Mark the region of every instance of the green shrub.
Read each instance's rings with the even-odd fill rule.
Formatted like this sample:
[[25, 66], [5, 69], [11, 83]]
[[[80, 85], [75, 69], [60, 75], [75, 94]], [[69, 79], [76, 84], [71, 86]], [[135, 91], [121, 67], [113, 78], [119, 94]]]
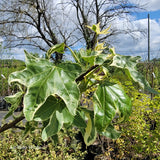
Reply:
[[[45, 141], [49, 139], [56, 140], [58, 132], [67, 125], [78, 128], [83, 136], [85, 144], [88, 146], [92, 145], [99, 135], [114, 139], [118, 138], [120, 135], [119, 131], [115, 130], [114, 125], [123, 121], [127, 120], [131, 112], [131, 106], [132, 106], [130, 97], [124, 92], [123, 88], [119, 85], [121, 76], [125, 77], [125, 79], [131, 79], [145, 90], [156, 94], [157, 92], [153, 90], [145, 79], [136, 69], [136, 65], [139, 61], [140, 57], [127, 56], [116, 54], [114, 48], [109, 48], [103, 43], [99, 43], [97, 38], [102, 34], [107, 34], [109, 29], [108, 28], [101, 31], [100, 27], [100, 23], [97, 24], [87, 27], [94, 31], [96, 36], [97, 42], [95, 45], [94, 49], [82, 49], [78, 52], [75, 52], [69, 47], [65, 43], [53, 45], [46, 53], [46, 58], [38, 58], [25, 51], [25, 58], [26, 67], [24, 70], [13, 72], [9, 77], [9, 84], [18, 84], [20, 90], [14, 95], [6, 97], [5, 100], [12, 105], [11, 106], [9, 113], [5, 118], [11, 115], [17, 108], [21, 104], [23, 104], [23, 116], [28, 122], [31, 121], [40, 122], [43, 124], [42, 139]], [[76, 62], [54, 62], [50, 60], [53, 53], [65, 54], [65, 48], [69, 49], [75, 61]], [[85, 102], [81, 103], [84, 96], [91, 93], [92, 95], [92, 99], [89, 105]], [[118, 82], [113, 81], [114, 77], [118, 79]], [[108, 54], [106, 54], [105, 48], [108, 48]], [[26, 89], [22, 89], [24, 85]], [[119, 72], [121, 74], [117, 76]]]
[[[105, 139], [104, 142], [105, 153], [102, 155], [98, 155], [98, 152], [96, 157], [118, 159], [153, 159], [157, 160], [160, 153], [160, 137], [159, 133], [160, 127], [160, 97], [155, 96], [153, 100], [150, 100], [150, 97], [144, 94], [132, 91], [135, 95], [133, 102], [132, 114], [131, 115], [129, 121], [120, 125], [120, 129], [122, 133], [121, 137], [117, 140]], [[34, 131], [30, 130], [31, 134], [27, 135], [26, 138], [23, 138], [22, 132], [18, 132], [14, 129], [1, 133], [0, 137], [1, 141], [0, 148], [0, 156], [4, 159], [18, 159], [18, 157], [22, 157], [22, 159], [55, 159], [60, 160], [64, 158], [69, 160], [71, 159], [75, 160], [84, 158], [87, 152], [81, 152], [81, 145], [76, 142], [75, 135], [79, 132], [74, 129], [61, 130], [59, 134], [59, 141], [57, 146], [50, 141], [44, 142], [41, 140], [40, 131], [36, 130]], [[100, 147], [97, 144], [96, 148]]]
[[[55, 45], [48, 50], [46, 54], [46, 58], [38, 58], [25, 51], [26, 61], [26, 67], [24, 70], [15, 72], [9, 75], [9, 84], [17, 82], [19, 85], [19, 91], [14, 95], [6, 97], [5, 100], [12, 105], [8, 113], [5, 118], [11, 115], [20, 104], [23, 103], [23, 112], [21, 118], [26, 118], [27, 122], [25, 126], [27, 130], [33, 135], [37, 133], [32, 122], [37, 124], [41, 122], [42, 138], [46, 142], [42, 142], [38, 137], [39, 134], [29, 139], [31, 145], [40, 146], [47, 143], [47, 150], [36, 151], [35, 149], [28, 147], [26, 153], [24, 149], [19, 152], [15, 151], [15, 156], [23, 156], [32, 159], [35, 157], [38, 159], [46, 159], [45, 153], [51, 159], [74, 159], [85, 155], [77, 151], [78, 146], [74, 137], [74, 132], [70, 132], [72, 136], [68, 136], [69, 128], [78, 128], [84, 139], [86, 146], [92, 146], [97, 139], [99, 140], [103, 157], [114, 157], [110, 153], [114, 151], [115, 155], [114, 158], [120, 158], [131, 157], [139, 158], [148, 156], [151, 157], [157, 156], [158, 149], [150, 146], [148, 137], [143, 137], [150, 135], [151, 129], [151, 121], [156, 122], [157, 127], [159, 125], [156, 119], [152, 117], [153, 111], [157, 111], [157, 108], [144, 100], [145, 96], [141, 95], [139, 99], [135, 98], [133, 110], [133, 114], [130, 121], [119, 126], [123, 132], [122, 137], [115, 141], [109, 141], [108, 138], [115, 139], [119, 137], [120, 133], [117, 124], [128, 120], [131, 110], [131, 105], [132, 90], [136, 93], [131, 80], [136, 84], [136, 90], [140, 86], [149, 92], [156, 94], [157, 92], [151, 88], [149, 84], [146, 80], [136, 69], [136, 65], [139, 61], [141, 57], [124, 56], [115, 53], [114, 48], [110, 48], [107, 55], [104, 51], [106, 47], [103, 43], [98, 43], [93, 50], [86, 50], [82, 49], [78, 52], [73, 51], [63, 43]], [[76, 63], [70, 62], [55, 62], [54, 65], [50, 59], [53, 53], [57, 52], [63, 54], [66, 47], [70, 50]], [[108, 33], [109, 28], [101, 31], [99, 23], [89, 28], [95, 32], [97, 38], [99, 34]], [[25, 143], [21, 138], [19, 143], [17, 139], [14, 146]], [[155, 137], [154, 141], [158, 140], [156, 128], [154, 128], [155, 133]], [[48, 139], [53, 140], [57, 147], [51, 143], [48, 143]], [[131, 85], [131, 90], [126, 89], [125, 85]], [[8, 152], [14, 152], [15, 148], [11, 147]], [[3, 155], [4, 159], [8, 158], [4, 153]], [[51, 153], [49, 147], [54, 148]], [[113, 149], [108, 145], [112, 143]], [[30, 154], [30, 148], [34, 155]], [[123, 88], [120, 84], [125, 83]], [[69, 140], [69, 144], [64, 142]], [[157, 154], [152, 155], [152, 151]], [[124, 90], [127, 90], [128, 96]], [[90, 96], [90, 100], [86, 99]], [[154, 103], [158, 103], [155, 99]], [[114, 150], [118, 147], [118, 151]], [[142, 153], [145, 149], [145, 154]]]
[[[1, 139], [0, 148], [0, 159], [3, 160], [7, 159], [14, 160], [22, 159], [26, 160], [30, 159], [35, 160], [39, 159], [50, 160], [63, 160], [61, 159], [70, 160], [82, 160], [87, 152], [82, 152], [80, 151], [81, 145], [76, 143], [76, 139], [74, 138], [77, 132], [77, 131], [73, 129], [72, 131], [70, 130], [67, 131], [67, 136], [63, 134], [66, 134], [66, 131], [61, 132], [59, 135], [59, 141], [58, 145], [55, 145], [50, 141], [45, 142], [41, 140], [40, 134], [39, 131], [35, 130], [30, 136], [30, 134], [25, 137], [24, 138], [22, 133], [15, 129], [11, 129], [9, 130], [4, 132], [0, 134], [0, 141]], [[70, 136], [71, 137], [73, 138], [71, 140]], [[21, 125], [22, 127], [22, 122]]]
[[123, 133], [121, 137], [116, 141], [116, 146], [118, 150], [117, 158], [130, 158], [147, 159], [145, 158], [152, 159], [157, 159], [160, 154], [160, 133], [159, 135], [160, 127], [160, 97], [156, 96], [155, 96], [153, 100], [150, 100], [150, 97], [144, 94], [142, 94], [134, 92], [135, 96], [135, 97], [133, 101], [133, 106], [132, 113], [130, 117], [129, 121], [120, 126]]

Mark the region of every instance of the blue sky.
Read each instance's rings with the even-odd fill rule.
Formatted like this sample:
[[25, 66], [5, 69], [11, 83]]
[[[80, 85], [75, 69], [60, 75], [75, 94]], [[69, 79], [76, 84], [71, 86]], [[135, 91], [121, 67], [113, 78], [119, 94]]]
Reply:
[[148, 13], [150, 16], [150, 43], [151, 55], [151, 59], [154, 58], [160, 58], [160, 0], [139, 0], [141, 1], [135, 0], [129, 0], [132, 2], [141, 2], [142, 5], [143, 3], [143, 8], [145, 8], [145, 10], [133, 14], [131, 18], [133, 19], [132, 21], [134, 25], [132, 26], [136, 28], [136, 27], [141, 28], [146, 30], [146, 35], [144, 36], [140, 36], [135, 40], [134, 40], [128, 37], [130, 36], [124, 35], [123, 36], [123, 41], [122, 38], [119, 38], [119, 42], [115, 44], [116, 51], [121, 54], [140, 56], [141, 56], [143, 60], [147, 60], [148, 56], [148, 41], [147, 37], [148, 37], [147, 33], [148, 27]]
[[[130, 16], [132, 23], [134, 29], [139, 28], [146, 30], [146, 34], [147, 32], [148, 22], [148, 12], [150, 15], [150, 37], [151, 59], [154, 58], [160, 58], [160, 0], [139, 0], [141, 1], [135, 0], [131, 0], [129, 1], [137, 3], [137, 1], [141, 3], [145, 9], [145, 10], [135, 13], [133, 13], [131, 17]], [[132, 39], [130, 36], [126, 35], [121, 35], [116, 37], [115, 36], [116, 40], [113, 44], [117, 53], [127, 55], [140, 56], [144, 59], [142, 60], [147, 60], [147, 53], [148, 45], [147, 34], [146, 35], [143, 36], [137, 33], [136, 38], [137, 39]], [[11, 50], [13, 58], [18, 59], [24, 60], [24, 52], [24, 48], [15, 48]], [[120, 21], [122, 20], [117, 20], [118, 27], [122, 27], [125, 26], [125, 22]], [[31, 50], [27, 49], [28, 53], [29, 52]], [[120, 24], [124, 23], [123, 24], [123, 25]], [[37, 52], [39, 51], [34, 51]]]
[[135, 13], [133, 14], [134, 18], [133, 23], [137, 26], [146, 30], [146, 35], [141, 37], [141, 36], [135, 40], [134, 40], [128, 37], [130, 36], [124, 35], [123, 38], [124, 41], [123, 42], [121, 38], [119, 42], [120, 43], [115, 43], [115, 47], [117, 52], [121, 54], [139, 56], [141, 56], [143, 60], [147, 60], [148, 56], [148, 13], [150, 16], [150, 42], [151, 58], [160, 58], [160, 9], [156, 9], [158, 10], [150, 10], [143, 12]]
[[150, 15], [150, 19], [156, 19], [154, 20], [159, 21], [160, 17], [160, 10], [155, 10], [157, 11], [151, 11], [141, 12], [135, 13], [132, 15], [136, 16], [137, 21], [139, 19], [143, 19], [147, 18], [148, 14]]

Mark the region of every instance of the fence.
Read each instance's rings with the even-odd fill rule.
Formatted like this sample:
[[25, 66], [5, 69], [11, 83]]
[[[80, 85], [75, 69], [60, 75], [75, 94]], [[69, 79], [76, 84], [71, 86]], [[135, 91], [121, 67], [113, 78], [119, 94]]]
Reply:
[[140, 67], [139, 68], [140, 72], [143, 73], [143, 74], [147, 80], [149, 83], [150, 81], [151, 87], [155, 88], [159, 88], [160, 86], [160, 61], [153, 60], [155, 61], [146, 62], [142, 62], [138, 64], [142, 66]]
[[[160, 90], [160, 60], [153, 60], [149, 62], [143, 62], [139, 63], [140, 67], [139, 68], [140, 72], [143, 73], [143, 74], [148, 82], [150, 83], [151, 87], [157, 90]], [[151, 93], [151, 99], [153, 99], [154, 95], [154, 94]]]

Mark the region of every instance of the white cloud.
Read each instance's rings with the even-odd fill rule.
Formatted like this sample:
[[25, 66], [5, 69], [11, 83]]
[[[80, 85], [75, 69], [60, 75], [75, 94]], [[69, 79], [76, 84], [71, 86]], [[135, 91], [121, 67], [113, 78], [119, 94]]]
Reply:
[[3, 38], [1, 36], [0, 39], [0, 43], [3, 42]]
[[160, 10], [160, 1], [158, 0], [143, 0], [145, 4], [146, 2], [147, 4], [146, 8], [150, 11]]
[[[148, 46], [147, 35], [146, 37], [139, 37], [141, 36], [143, 36], [137, 32], [138, 33], [134, 33], [140, 38], [137, 40], [132, 39], [129, 35], [120, 35], [114, 38], [115, 40], [116, 38], [116, 43], [112, 44], [114, 45], [117, 52], [117, 53], [124, 54], [139, 55], [143, 57], [145, 59], [147, 59], [147, 52]], [[151, 45], [151, 50], [152, 58], [153, 58], [158, 55], [160, 49], [160, 20], [158, 21], [152, 20], [150, 21], [151, 25], [151, 41], [150, 39]], [[116, 23], [112, 25], [114, 27], [118, 29], [121, 28], [125, 29], [128, 27], [132, 29], [142, 29], [147, 30], [148, 22], [148, 20], [147, 19], [135, 20], [136, 17], [129, 17], [133, 22], [133, 24], [132, 25], [126, 22], [123, 21], [125, 20], [116, 19]], [[130, 2], [133, 2], [139, 4], [145, 4], [145, 8], [149, 11], [154, 11], [160, 9], [160, 4], [159, 6], [160, 0], [130, 0]], [[15, 54], [13, 54], [14, 58], [24, 60], [24, 49], [22, 48], [15, 48], [10, 51]], [[65, 10], [67, 10], [67, 14], [69, 11], [68, 18], [71, 16], [74, 18], [77, 16], [73, 16], [75, 11], [69, 7], [68, 9], [66, 6]], [[57, 2], [51, 7], [60, 7], [60, 6], [56, 4], [63, 1], [61, 0], [57, 0], [53, 2]], [[63, 14], [57, 14], [57, 18], [62, 19], [66, 17], [64, 16], [63, 18]], [[30, 33], [34, 34], [36, 31], [35, 29], [31, 28], [30, 29]], [[69, 24], [72, 22], [68, 23], [67, 22], [67, 27], [70, 26], [71, 26], [72, 29], [72, 25]], [[65, 26], [63, 26], [63, 24], [59, 23], [59, 26], [64, 27], [65, 30]], [[1, 38], [0, 36], [0, 40], [1, 42]], [[67, 2], [67, 0], [64, 1]]]
[[[146, 60], [148, 55], [148, 42], [147, 35], [145, 36], [139, 37], [139, 39], [137, 40], [132, 39], [129, 35], [120, 35], [122, 36], [117, 36], [117, 43], [114, 44], [116, 49], [117, 53], [123, 54], [127, 54], [138, 56], [142, 56], [142, 58]], [[160, 22], [158, 22], [154, 20], [150, 20], [150, 45], [151, 55], [151, 59], [154, 58], [160, 58]], [[142, 20], [137, 20], [133, 22], [133, 26], [135, 27], [142, 28], [147, 30], [148, 24], [148, 19], [140, 19]]]
[[9, 55], [11, 55], [13, 59], [17, 59], [25, 61], [23, 60], [25, 60], [24, 49], [25, 48], [15, 48], [11, 49], [11, 54]]
[[136, 4], [140, 4], [144, 6], [144, 8], [148, 10], [149, 11], [153, 11], [160, 10], [160, 0], [131, 0], [129, 1]]
[[[148, 53], [147, 52], [148, 48], [148, 44], [147, 35], [145, 36], [140, 35], [142, 34], [136, 33], [137, 36], [139, 36], [139, 38], [135, 40], [128, 35], [127, 34], [119, 35], [113, 38], [117, 40], [116, 41], [113, 45], [115, 48], [117, 53], [127, 55], [137, 56], [141, 56], [143, 59], [147, 60]], [[151, 54], [151, 58], [160, 58], [160, 57], [156, 57], [160, 55], [160, 21], [152, 20], [150, 20], [150, 42]], [[132, 24], [133, 29], [143, 29], [147, 31], [148, 23], [148, 19], [142, 19], [138, 20], [134, 20]], [[11, 50], [12, 55], [15, 59], [19, 59], [23, 60], [25, 59], [24, 54], [24, 49], [26, 48], [15, 48]], [[125, 22], [120, 20], [117, 20], [116, 24], [117, 24], [116, 28], [121, 28], [126, 29], [123, 27], [126, 27]], [[27, 49], [26, 49], [29, 53], [31, 51]]]
[[16, 47], [18, 48], [12, 48], [10, 52], [10, 57], [7, 58], [10, 58], [17, 59], [25, 61], [25, 55], [24, 50], [25, 50], [30, 53], [37, 53], [41, 56], [45, 54], [44, 53], [38, 49], [28, 48], [20, 48]]

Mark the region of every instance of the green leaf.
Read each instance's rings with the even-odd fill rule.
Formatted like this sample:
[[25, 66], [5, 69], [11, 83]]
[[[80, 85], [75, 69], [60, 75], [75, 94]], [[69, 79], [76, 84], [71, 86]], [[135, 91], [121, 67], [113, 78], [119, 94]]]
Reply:
[[78, 110], [77, 113], [74, 118], [73, 123], [73, 124], [79, 128], [86, 128], [87, 127], [84, 117], [83, 118]]
[[116, 130], [113, 125], [109, 125], [105, 131], [100, 134], [111, 139], [116, 139], [120, 137], [121, 133], [121, 132]]
[[17, 82], [27, 87], [31, 82], [32, 84], [32, 79], [31, 79], [35, 74], [39, 74], [40, 72], [44, 72], [43, 71], [48, 69], [48, 68], [53, 66], [53, 64], [48, 60], [40, 58], [38, 58], [36, 57], [31, 54], [29, 54], [26, 50], [25, 52], [25, 60], [26, 68], [23, 70], [14, 72], [10, 74], [8, 80], [9, 84], [14, 83], [12, 82]]
[[61, 104], [63, 103], [55, 97], [53, 96], [49, 96], [45, 102], [41, 107], [37, 109], [34, 115], [34, 120], [37, 121], [45, 121], [49, 119], [53, 113], [54, 112], [59, 108], [62, 107], [60, 106], [65, 104]]
[[126, 95], [122, 88], [117, 84], [110, 83], [106, 81], [98, 86], [98, 88], [94, 94], [94, 101], [93, 106], [94, 104], [95, 123], [96, 127], [98, 132], [103, 132], [110, 124], [116, 115], [118, 113], [121, 119], [121, 120], [125, 120], [129, 117], [131, 110], [131, 102], [130, 98]]
[[87, 56], [81, 57], [85, 60], [84, 61], [89, 63], [91, 67], [92, 66], [94, 65], [96, 56], [94, 55], [92, 56]]
[[101, 50], [102, 51], [108, 47], [104, 47], [105, 42], [101, 43], [96, 42], [98, 43], [97, 44], [94, 50], [97, 51], [99, 51], [101, 54]]
[[9, 111], [5, 116], [4, 119], [6, 119], [13, 114], [14, 111], [19, 107], [22, 100], [22, 99], [24, 92], [18, 92], [14, 95], [13, 95], [5, 97], [5, 101], [11, 104], [11, 108], [10, 106]]
[[109, 63], [106, 61], [110, 59], [111, 59], [112, 55], [113, 54], [104, 54], [103, 51], [95, 51], [85, 50], [81, 49], [78, 54], [79, 57], [82, 57], [79, 59], [83, 59], [85, 63], [91, 66], [96, 65], [101, 65], [105, 62]]
[[96, 56], [95, 60], [95, 64], [98, 65], [102, 65], [105, 61], [107, 59], [107, 55], [105, 54], [101, 54], [97, 56]]
[[27, 121], [25, 124], [25, 129], [23, 135], [23, 137], [25, 137], [30, 133], [35, 130], [38, 126], [38, 122], [32, 121]]
[[62, 53], [64, 53], [65, 45], [64, 43], [60, 43], [62, 44], [57, 44], [53, 46], [48, 50], [46, 54], [49, 59], [51, 55], [51, 54], [55, 53], [55, 52], [64, 54]]
[[112, 64], [109, 66], [112, 66], [120, 68], [124, 70], [125, 70], [126, 74], [132, 79], [133, 79], [133, 81], [137, 82], [143, 89], [147, 90], [152, 93], [157, 94], [157, 93], [154, 89], [153, 90], [150, 86], [148, 82], [141, 73], [138, 72], [135, 67], [136, 67], [136, 66], [138, 62], [141, 58], [139, 56], [135, 57], [131, 56], [127, 56], [119, 55], [118, 54], [114, 56]]
[[29, 124], [32, 122], [26, 122], [25, 127], [25, 129], [23, 135], [25, 138], [26, 136], [30, 131], [32, 127], [33, 126]]
[[[58, 100], [52, 96], [47, 99], [49, 101], [44, 104], [35, 114], [35, 120], [43, 120], [47, 122], [45, 124], [44, 128], [45, 127], [42, 132], [42, 138], [45, 142], [49, 137], [51, 137], [55, 135], [59, 132], [63, 125], [63, 124], [67, 124], [72, 123], [74, 118], [70, 113], [66, 107], [65, 103], [61, 100]], [[53, 102], [53, 103], [49, 105], [51, 105], [53, 109], [52, 111], [50, 106], [50, 114], [49, 111], [47, 108], [48, 107], [47, 103], [48, 105], [52, 98]], [[44, 115], [43, 114], [41, 111], [44, 111]], [[56, 102], [56, 104], [54, 104], [55, 100]], [[46, 108], [48, 110], [45, 112]], [[47, 114], [48, 112], [48, 117], [47, 119]], [[47, 121], [45, 120], [49, 119], [49, 121]]]
[[151, 87], [149, 83], [142, 74], [135, 70], [133, 70], [129, 69], [131, 70], [126, 70], [126, 74], [130, 77], [136, 82], [145, 90], [149, 91], [149, 92], [154, 94], [158, 94], [159, 93], [152, 88]]
[[87, 27], [95, 32], [96, 32], [97, 35], [102, 34], [108, 34], [110, 32], [108, 32], [110, 28], [109, 26], [108, 28], [103, 30], [104, 31], [100, 31], [100, 21], [99, 23], [95, 25], [95, 24], [91, 26], [85, 26]]
[[85, 70], [86, 68], [86, 64], [87, 66], [89, 62], [90, 66], [94, 65], [95, 57], [96, 59], [96, 54], [95, 53], [97, 52], [94, 51], [81, 49], [78, 53], [77, 51], [77, 56], [79, 59], [82, 65], [83, 63], [85, 66]]
[[63, 125], [63, 114], [58, 111], [57, 111], [53, 113], [51, 117], [48, 125], [43, 129], [42, 134], [42, 138], [45, 142], [48, 138], [49, 137], [50, 137], [57, 134], [59, 132]]
[[94, 118], [92, 114], [87, 113], [86, 115], [88, 119], [87, 126], [85, 129], [84, 136], [84, 141], [87, 146], [91, 145], [96, 139], [97, 133], [94, 122]]
[[50, 137], [53, 143], [56, 145], [59, 143], [59, 139], [57, 134], [54, 135]]
[[140, 56], [132, 57], [134, 56], [127, 56], [116, 54], [113, 59], [113, 61], [111, 65], [111, 66], [115, 66], [119, 68], [127, 68], [125, 69], [129, 68], [128, 69], [132, 68], [136, 68], [135, 67], [141, 58]]
[[81, 49], [79, 53], [82, 59], [86, 62], [91, 66], [92, 66], [96, 64], [101, 64], [106, 60], [107, 56], [108, 55], [102, 54], [101, 55], [99, 51], [93, 51], [87, 50], [89, 51], [83, 50]]
[[[64, 123], [72, 123], [74, 118], [70, 112], [68, 110], [63, 100], [57, 98], [53, 96], [49, 96], [44, 104], [35, 112], [34, 119], [36, 121], [43, 121], [47, 122], [45, 123], [45, 127], [42, 132], [42, 138], [45, 142], [49, 137], [55, 137], [52, 135], [56, 135], [59, 132], [62, 127]], [[45, 120], [50, 120], [48, 121]]]
[[55, 66], [49, 60], [37, 58], [33, 56], [26, 52], [25, 54], [26, 56], [26, 69], [25, 69], [21, 71], [12, 73], [9, 78], [9, 82], [18, 82], [26, 86], [27, 87], [27, 91], [24, 97], [24, 114], [27, 120], [30, 121], [32, 120], [37, 109], [41, 107], [45, 102], [48, 97], [52, 95], [56, 95], [60, 97], [65, 103], [70, 113], [74, 115], [76, 114], [76, 109], [78, 105], [80, 96], [78, 87], [75, 81], [76, 77], [78, 76], [81, 71], [81, 67], [77, 64], [71, 63], [61, 63]]

